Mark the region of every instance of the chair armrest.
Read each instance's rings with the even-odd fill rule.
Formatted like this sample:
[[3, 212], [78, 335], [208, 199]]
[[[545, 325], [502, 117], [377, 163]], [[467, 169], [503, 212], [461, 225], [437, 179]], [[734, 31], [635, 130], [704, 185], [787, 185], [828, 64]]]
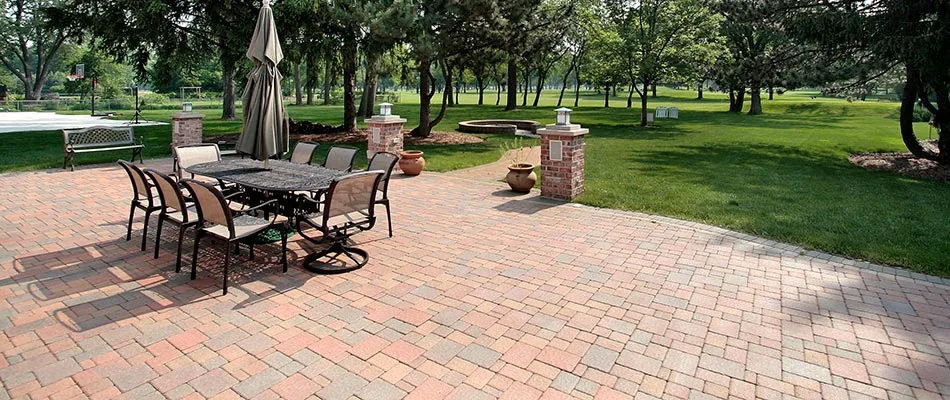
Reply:
[[257, 211], [265, 207], [265, 206], [269, 206], [273, 204], [277, 204], [277, 199], [273, 199], [268, 201], [267, 201], [256, 206], [243, 210], [230, 210], [235, 214], [247, 214], [252, 212]]

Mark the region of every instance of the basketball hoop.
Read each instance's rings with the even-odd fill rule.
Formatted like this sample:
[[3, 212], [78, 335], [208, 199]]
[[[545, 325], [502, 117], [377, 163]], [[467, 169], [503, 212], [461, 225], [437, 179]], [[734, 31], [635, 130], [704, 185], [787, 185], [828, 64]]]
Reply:
[[67, 75], [67, 80], [71, 82], [84, 78], [84, 70], [85, 65], [83, 64], [77, 64], [75, 67], [75, 73]]
[[71, 82], [73, 82], [75, 81], [83, 78], [83, 76], [75, 74], [70, 74], [67, 76], [67, 80]]

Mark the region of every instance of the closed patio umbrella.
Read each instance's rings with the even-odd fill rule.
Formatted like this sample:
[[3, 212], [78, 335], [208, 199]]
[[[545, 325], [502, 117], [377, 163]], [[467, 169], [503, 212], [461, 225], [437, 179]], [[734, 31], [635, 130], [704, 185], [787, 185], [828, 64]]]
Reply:
[[247, 77], [247, 82], [243, 96], [243, 130], [236, 146], [237, 151], [251, 155], [254, 159], [264, 160], [266, 169], [268, 160], [272, 156], [285, 153], [288, 149], [289, 139], [289, 123], [282, 99], [281, 81], [282, 77], [277, 68], [283, 56], [269, 0], [264, 0], [253, 37], [246, 55], [254, 62], [254, 67]]

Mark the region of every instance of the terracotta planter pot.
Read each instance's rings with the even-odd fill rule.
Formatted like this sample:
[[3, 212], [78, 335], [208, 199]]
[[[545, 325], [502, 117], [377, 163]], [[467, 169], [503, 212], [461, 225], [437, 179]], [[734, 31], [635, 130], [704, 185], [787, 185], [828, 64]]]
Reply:
[[537, 176], [534, 171], [534, 165], [528, 164], [513, 164], [508, 167], [510, 172], [507, 175], [506, 180], [512, 191], [520, 193], [529, 193], [535, 185], [537, 181]]
[[400, 155], [399, 166], [403, 173], [404, 174], [410, 176], [417, 176], [422, 172], [425, 166], [425, 159], [422, 157], [424, 153], [421, 151], [412, 150], [408, 151], [403, 151]]

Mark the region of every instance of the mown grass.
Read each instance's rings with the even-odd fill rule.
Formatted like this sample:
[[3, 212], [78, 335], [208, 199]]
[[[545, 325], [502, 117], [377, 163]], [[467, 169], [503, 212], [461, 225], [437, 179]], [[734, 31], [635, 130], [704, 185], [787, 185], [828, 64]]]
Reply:
[[[591, 130], [587, 143], [587, 192], [577, 201], [594, 206], [639, 211], [689, 219], [846, 256], [884, 263], [942, 276], [950, 276], [950, 230], [946, 229], [950, 208], [943, 206], [950, 196], [950, 183], [914, 179], [858, 168], [848, 162], [849, 153], [905, 150], [898, 134], [897, 104], [892, 102], [849, 103], [838, 99], [811, 98], [812, 93], [792, 92], [765, 102], [765, 116], [727, 114], [725, 97], [709, 93], [704, 101], [693, 100], [693, 92], [661, 89], [660, 98], [651, 99], [651, 105], [679, 106], [680, 120], [660, 120], [652, 129], [635, 127], [639, 109], [602, 108], [603, 98], [591, 92], [584, 95], [572, 118]], [[63, 146], [58, 132], [4, 134], [0, 146], [0, 171], [25, 170], [59, 166]], [[491, 162], [499, 157], [498, 145], [510, 138], [487, 135], [485, 144], [455, 146], [417, 146], [426, 153], [427, 169], [438, 171], [452, 170]], [[459, 120], [494, 118], [534, 119], [546, 123], [553, 123], [556, 98], [553, 93], [542, 97], [542, 107], [506, 113], [494, 105], [479, 106], [465, 105], [451, 109], [439, 130], [453, 130]], [[147, 140], [146, 158], [169, 155], [170, 127], [136, 128]], [[339, 124], [341, 107], [287, 107], [293, 118]], [[205, 127], [207, 136], [239, 131], [241, 123], [216, 120], [217, 115], [209, 115]], [[416, 124], [417, 104], [397, 104], [395, 112], [409, 119], [408, 127]], [[112, 162], [122, 154], [110, 154], [80, 157], [82, 163]], [[171, 112], [151, 111], [144, 114], [149, 119], [168, 120]], [[611, 99], [613, 107], [625, 106], [625, 97]], [[473, 94], [464, 94], [462, 104], [475, 103]], [[920, 132], [927, 136], [927, 125], [920, 125]], [[414, 96], [405, 94], [402, 100], [411, 102]]]

